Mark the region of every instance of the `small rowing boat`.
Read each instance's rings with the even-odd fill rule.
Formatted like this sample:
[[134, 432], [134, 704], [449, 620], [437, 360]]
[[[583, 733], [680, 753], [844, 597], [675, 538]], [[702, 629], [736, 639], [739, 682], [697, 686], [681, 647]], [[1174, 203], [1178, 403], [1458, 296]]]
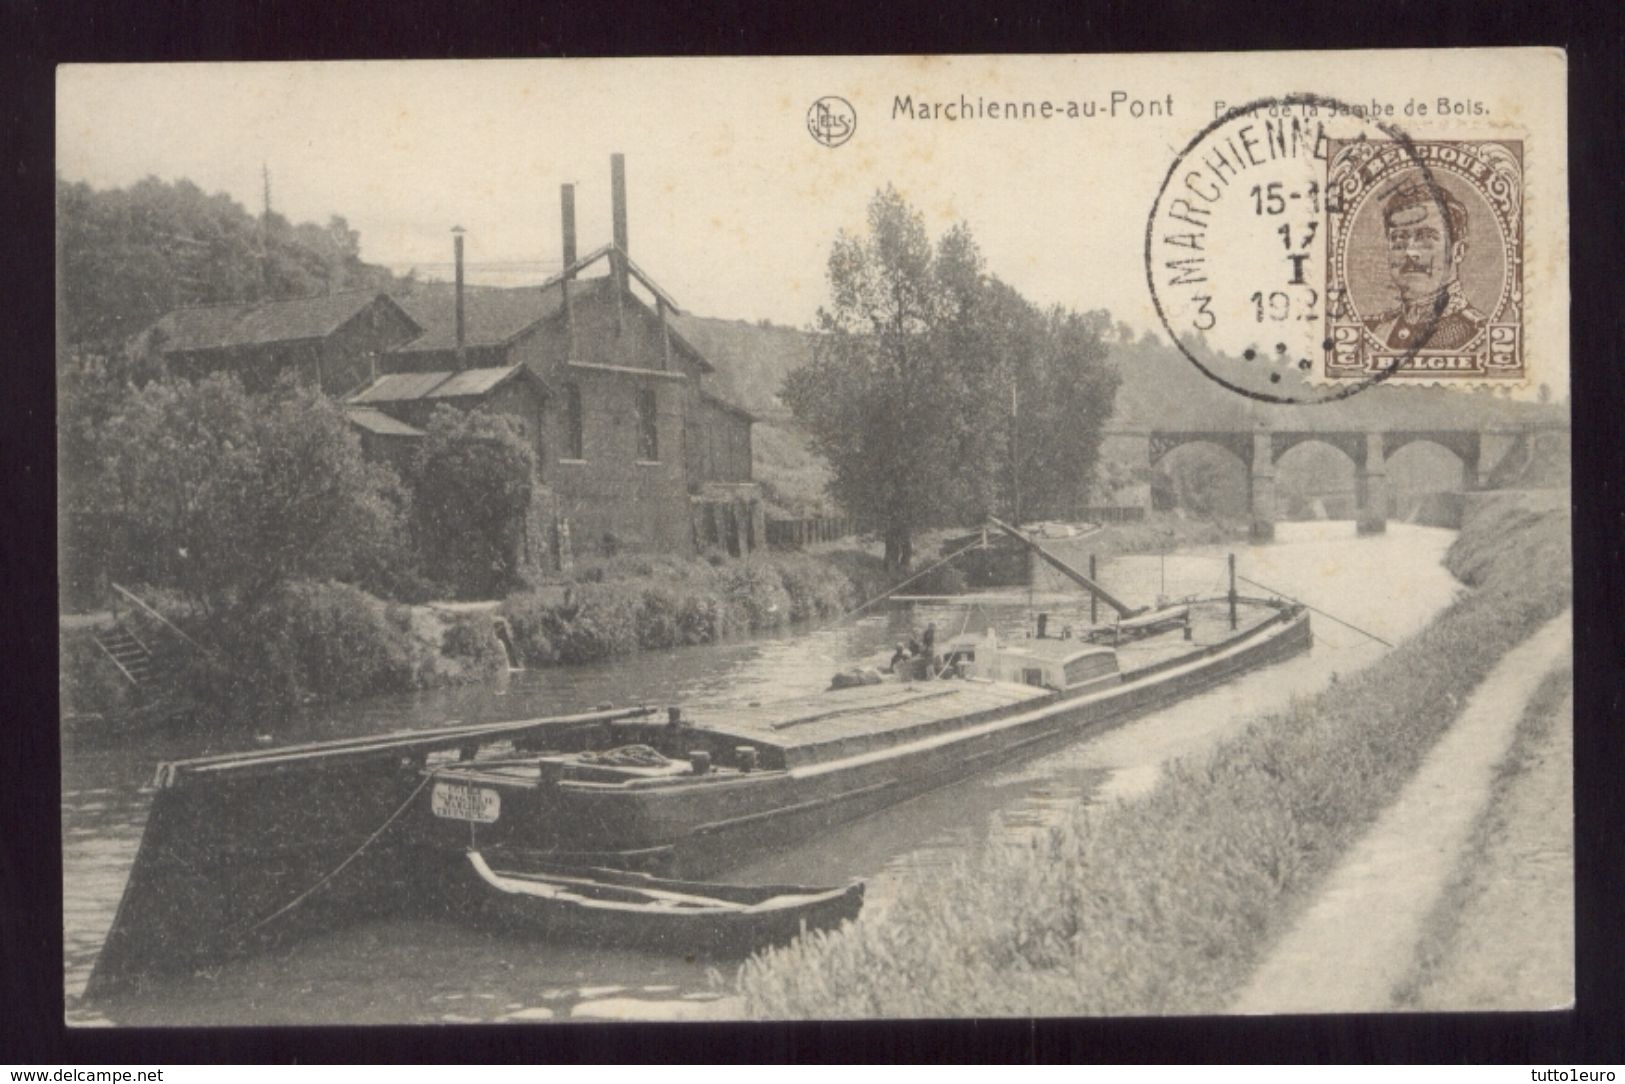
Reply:
[[470, 876], [460, 887], [471, 906], [462, 913], [482, 925], [604, 947], [630, 946], [677, 955], [745, 956], [760, 948], [785, 943], [808, 931], [833, 929], [856, 916], [863, 905], [864, 887], [861, 881], [833, 888], [783, 885], [748, 886], [673, 880], [641, 873], [575, 866], [510, 853], [470, 851], [465, 855]]

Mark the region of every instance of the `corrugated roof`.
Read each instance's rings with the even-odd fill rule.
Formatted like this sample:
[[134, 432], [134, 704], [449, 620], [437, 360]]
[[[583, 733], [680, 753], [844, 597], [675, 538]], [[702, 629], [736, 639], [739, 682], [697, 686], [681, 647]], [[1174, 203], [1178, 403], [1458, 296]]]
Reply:
[[[465, 345], [472, 347], [501, 345], [507, 343], [537, 323], [559, 312], [562, 306], [562, 291], [554, 284], [545, 287], [502, 288], [492, 287], [465, 287], [464, 311]], [[404, 352], [456, 350], [455, 285], [442, 283], [431, 283], [416, 287], [409, 293], [397, 293], [390, 296], [425, 330], [423, 335], [398, 349]], [[572, 282], [573, 297], [580, 298], [599, 288], [602, 279], [587, 279]]]
[[428, 398], [445, 398], [484, 395], [521, 369], [522, 365], [516, 364], [510, 366], [487, 368], [475, 368], [453, 373], [446, 382], [436, 387]]
[[360, 404], [378, 402], [401, 402], [421, 399], [451, 376], [450, 371], [388, 374], [379, 377], [370, 385], [351, 397], [349, 402]]
[[372, 407], [352, 407], [346, 410], [346, 417], [353, 424], [372, 433], [383, 436], [422, 437], [426, 435], [425, 431], [394, 418]]
[[485, 395], [524, 368], [521, 363], [509, 366], [477, 368], [455, 372], [441, 371], [388, 374], [379, 377], [370, 385], [350, 397], [349, 403], [359, 404], [475, 397]]
[[145, 334], [160, 339], [163, 352], [182, 352], [262, 345], [320, 338], [331, 334], [369, 306], [380, 301], [389, 304], [388, 296], [372, 291], [354, 291], [309, 298], [275, 301], [237, 302], [182, 308], [164, 315]]

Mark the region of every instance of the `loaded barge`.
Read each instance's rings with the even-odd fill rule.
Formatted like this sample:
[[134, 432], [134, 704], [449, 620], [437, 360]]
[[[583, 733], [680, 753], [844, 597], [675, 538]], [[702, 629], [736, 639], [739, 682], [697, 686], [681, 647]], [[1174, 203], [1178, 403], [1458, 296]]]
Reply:
[[182, 970], [242, 952], [298, 927], [329, 927], [337, 917], [423, 908], [453, 916], [464, 910], [469, 854], [508, 868], [610, 868], [692, 878], [709, 874], [1009, 760], [1041, 751], [1305, 650], [1312, 643], [1308, 611], [1292, 602], [1229, 595], [1136, 611], [1030, 542], [1039, 556], [1115, 609], [1117, 621], [1096, 627], [1002, 639], [994, 632], [954, 638], [915, 668], [926, 680], [894, 679], [771, 703], [691, 710], [642, 706], [562, 717], [399, 733], [160, 764], [151, 814], [120, 907], [87, 988], [88, 997], [156, 972]]

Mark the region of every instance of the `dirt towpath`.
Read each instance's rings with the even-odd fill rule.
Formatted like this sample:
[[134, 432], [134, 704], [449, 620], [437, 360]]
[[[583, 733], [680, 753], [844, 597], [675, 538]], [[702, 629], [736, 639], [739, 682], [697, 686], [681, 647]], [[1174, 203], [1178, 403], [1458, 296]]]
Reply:
[[1573, 690], [1552, 714], [1549, 732], [1527, 751], [1510, 786], [1496, 790], [1501, 799], [1488, 822], [1483, 845], [1469, 861], [1459, 888], [1460, 904], [1450, 916], [1450, 927], [1436, 959], [1420, 960], [1413, 1008], [1435, 1011], [1475, 1011], [1560, 1009], [1574, 1003], [1573, 729]]
[[1233, 1010], [1243, 1013], [1373, 1012], [1395, 1010], [1395, 990], [1412, 974], [1424, 922], [1454, 874], [1474, 824], [1491, 791], [1495, 768], [1504, 756], [1531, 694], [1571, 646], [1571, 613], [1566, 611], [1505, 655], [1473, 693], [1458, 719], [1435, 747], [1399, 797], [1333, 873], [1313, 904], [1270, 952], [1237, 999]]

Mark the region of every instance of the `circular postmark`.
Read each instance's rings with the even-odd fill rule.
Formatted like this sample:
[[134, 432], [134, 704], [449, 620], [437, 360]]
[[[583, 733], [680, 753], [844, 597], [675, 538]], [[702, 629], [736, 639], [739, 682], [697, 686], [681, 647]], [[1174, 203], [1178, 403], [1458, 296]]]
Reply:
[[809, 133], [821, 144], [828, 147], [837, 147], [848, 141], [855, 132], [857, 124], [856, 111], [848, 101], [838, 96], [824, 96], [813, 102], [808, 112], [806, 122]]
[[[1439, 178], [1440, 171], [1401, 128], [1366, 109], [1320, 95], [1293, 94], [1249, 102], [1218, 115], [1178, 153], [1165, 175], [1147, 222], [1145, 250], [1147, 280], [1159, 318], [1182, 354], [1206, 376], [1236, 393], [1267, 403], [1302, 404], [1344, 399], [1404, 370], [1453, 318], [1451, 295], [1437, 281], [1458, 282], [1451, 255], [1461, 253], [1460, 199]], [[1337, 367], [1351, 330], [1389, 336], [1356, 367]], [[1402, 335], [1382, 319], [1398, 301], [1408, 318]]]

